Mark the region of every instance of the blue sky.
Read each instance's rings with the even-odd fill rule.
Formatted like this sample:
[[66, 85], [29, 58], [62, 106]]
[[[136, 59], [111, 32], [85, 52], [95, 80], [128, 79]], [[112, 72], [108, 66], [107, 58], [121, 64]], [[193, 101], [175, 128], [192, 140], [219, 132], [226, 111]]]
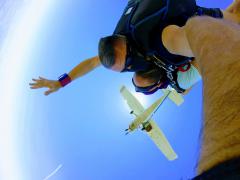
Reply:
[[[101, 67], [81, 78], [55, 93], [45, 97], [43, 93], [45, 89], [31, 90], [28, 85], [32, 78], [40, 76], [50, 79], [57, 79], [61, 74], [69, 72], [72, 68], [85, 59], [97, 55], [98, 38], [111, 34], [125, 6], [127, 1], [92, 0], [84, 1], [71, 0], [67, 1], [53, 1], [51, 7], [45, 13], [35, 32], [29, 45], [21, 73], [21, 77], [15, 88], [15, 105], [11, 112], [15, 114], [14, 118], [16, 142], [16, 152], [18, 161], [21, 168], [22, 180], [43, 179], [61, 164], [59, 171], [49, 179], [56, 180], [128, 180], [132, 179], [147, 180], [173, 180], [186, 179], [195, 175], [194, 169], [199, 151], [199, 135], [202, 117], [202, 84], [198, 83], [185, 98], [185, 103], [179, 108], [168, 100], [162, 105], [153, 117], [166, 135], [179, 157], [176, 161], [170, 162], [163, 156], [144, 132], [138, 131], [125, 137], [124, 131], [133, 118], [130, 114], [119, 92], [120, 87], [124, 84], [133, 91], [131, 81], [132, 73], [121, 74], [107, 70]], [[229, 4], [230, 0], [221, 1], [213, 0], [211, 1], [198, 1], [200, 6], [225, 8]], [[161, 96], [161, 92], [157, 92], [154, 96], [137, 95], [144, 101], [144, 107], [148, 106]]]

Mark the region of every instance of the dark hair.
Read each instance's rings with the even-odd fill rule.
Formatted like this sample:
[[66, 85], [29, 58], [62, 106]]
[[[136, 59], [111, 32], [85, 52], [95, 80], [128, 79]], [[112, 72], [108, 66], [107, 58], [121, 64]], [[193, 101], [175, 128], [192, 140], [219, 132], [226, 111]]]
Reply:
[[144, 71], [140, 71], [136, 72], [136, 75], [141, 76], [143, 78], [149, 79], [150, 80], [154, 82], [156, 82], [160, 80], [161, 82], [165, 82], [167, 79], [166, 73], [164, 69], [160, 68], [152, 68], [152, 69]]
[[109, 68], [113, 66], [115, 62], [114, 47], [115, 42], [123, 38], [123, 36], [119, 35], [111, 35], [113, 36], [109, 36], [101, 38], [98, 45], [98, 54], [101, 62], [104, 67]]

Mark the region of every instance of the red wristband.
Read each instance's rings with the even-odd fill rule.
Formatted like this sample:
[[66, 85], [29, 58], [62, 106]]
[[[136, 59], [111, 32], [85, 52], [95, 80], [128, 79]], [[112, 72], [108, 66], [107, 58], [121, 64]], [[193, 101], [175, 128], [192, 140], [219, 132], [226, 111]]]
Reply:
[[64, 73], [66, 74], [61, 75], [58, 79], [58, 80], [60, 83], [62, 87], [63, 87], [70, 83], [71, 82], [71, 78], [67, 75], [69, 74]]

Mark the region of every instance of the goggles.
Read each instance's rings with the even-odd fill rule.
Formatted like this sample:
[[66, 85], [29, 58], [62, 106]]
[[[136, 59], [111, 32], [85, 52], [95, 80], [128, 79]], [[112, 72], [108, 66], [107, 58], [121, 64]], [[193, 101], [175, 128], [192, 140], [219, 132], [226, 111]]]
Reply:
[[160, 80], [154, 84], [149, 86], [144, 87], [140, 87], [135, 84], [133, 79], [132, 78], [132, 82], [135, 87], [135, 91], [138, 92], [140, 92], [146, 95], [150, 95], [154, 93], [160, 89], [166, 89], [169, 84], [168, 81], [162, 82]]
[[152, 65], [153, 64], [144, 59], [144, 56], [143, 56], [139, 54], [133, 50], [128, 42], [126, 44], [127, 48], [125, 64], [124, 69], [120, 72], [130, 72], [143, 71], [149, 69]]

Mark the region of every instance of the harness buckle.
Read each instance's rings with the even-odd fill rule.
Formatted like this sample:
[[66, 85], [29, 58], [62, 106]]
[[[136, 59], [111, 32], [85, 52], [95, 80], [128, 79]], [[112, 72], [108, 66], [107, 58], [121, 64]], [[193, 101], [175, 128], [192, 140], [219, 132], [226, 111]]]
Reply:
[[167, 76], [172, 82], [173, 78], [172, 72], [168, 71], [167, 72]]

